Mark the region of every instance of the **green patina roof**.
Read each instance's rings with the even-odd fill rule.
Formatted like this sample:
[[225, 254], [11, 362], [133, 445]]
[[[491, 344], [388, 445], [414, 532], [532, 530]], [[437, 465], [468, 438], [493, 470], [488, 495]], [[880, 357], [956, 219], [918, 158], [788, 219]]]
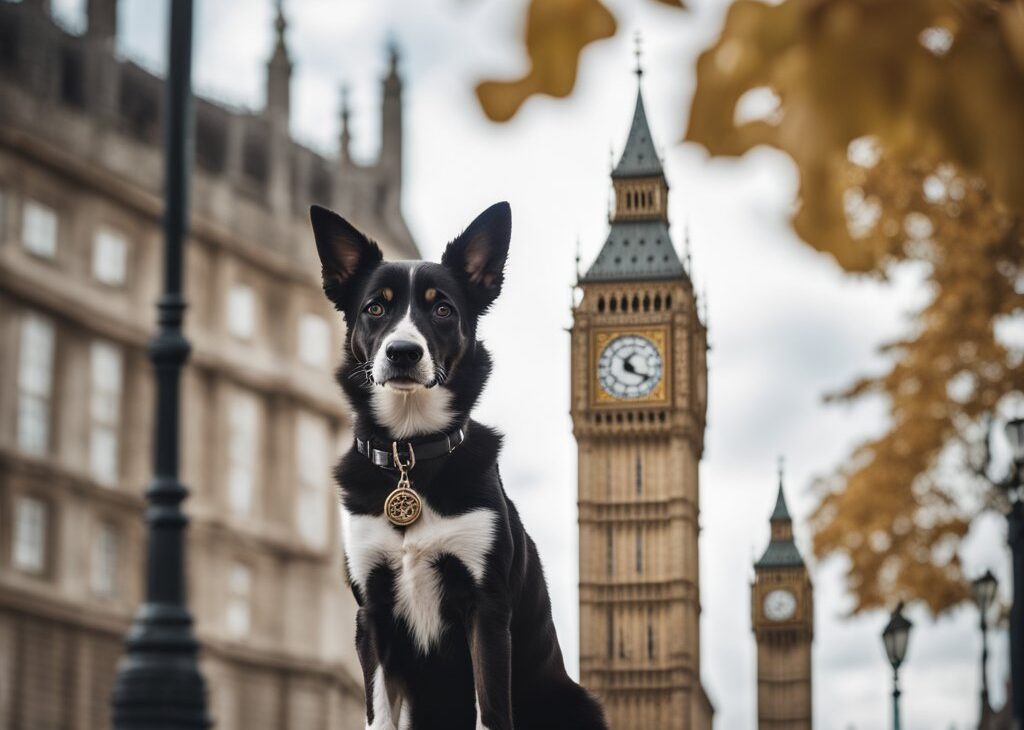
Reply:
[[[761, 558], [755, 564], [755, 568], [772, 567], [801, 567], [805, 564], [793, 539], [789, 539], [774, 540], [770, 542]], [[770, 519], [771, 523], [780, 522], [791, 522], [791, 517], [785, 500], [782, 476], [780, 467], [778, 494], [775, 506]]]
[[612, 178], [658, 176], [664, 173], [650, 132], [641, 92], [638, 88], [635, 110], [632, 123], [622, 155], [612, 174]]
[[780, 521], [791, 521], [791, 517], [786, 502], [782, 482], [780, 478], [777, 500], [772, 514], [770, 518], [771, 522]]
[[771, 540], [760, 559], [754, 564], [754, 568], [803, 568], [804, 560], [792, 539], [788, 540]]
[[586, 282], [616, 280], [670, 279], [685, 275], [685, 270], [672, 244], [667, 223], [660, 220], [618, 221], [611, 224], [609, 234], [599, 254], [583, 278]]
[[[599, 254], [583, 278], [583, 282], [672, 279], [686, 276], [686, 271], [672, 243], [667, 222], [659, 214], [646, 217], [612, 221], [608, 236]], [[634, 116], [622, 156], [612, 174], [612, 178], [645, 177], [664, 177], [648, 125], [641, 92], [638, 90]]]

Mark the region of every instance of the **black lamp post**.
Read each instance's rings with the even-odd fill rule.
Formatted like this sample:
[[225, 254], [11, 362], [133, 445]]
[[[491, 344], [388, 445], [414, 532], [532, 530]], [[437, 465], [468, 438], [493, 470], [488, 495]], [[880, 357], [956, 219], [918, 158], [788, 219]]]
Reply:
[[1012, 553], [1012, 592], [1013, 598], [1010, 613], [1011, 706], [1014, 730], [1024, 730], [1024, 493], [1024, 418], [1017, 418], [1007, 422], [1005, 432], [1011, 449], [1012, 463], [1010, 474], [1000, 485], [1006, 490], [1009, 503], [1008, 518], [1008, 540]]
[[982, 730], [986, 729], [991, 710], [989, 699], [987, 672], [988, 648], [987, 641], [987, 617], [997, 592], [997, 580], [990, 570], [972, 582], [972, 589], [975, 601], [980, 613], [980, 626], [982, 638], [981, 669], [981, 705], [979, 726]]
[[899, 686], [899, 669], [905, 657], [909, 639], [909, 632], [913, 624], [901, 613], [904, 605], [901, 601], [892, 613], [889, 621], [882, 633], [883, 642], [887, 656], [893, 669], [893, 730], [900, 730], [899, 699], [901, 694]]
[[170, 0], [169, 62], [165, 87], [163, 132], [165, 149], [164, 292], [158, 304], [159, 333], [150, 341], [149, 352], [155, 371], [157, 394], [154, 440], [154, 478], [146, 492], [148, 533], [145, 601], [139, 609], [125, 643], [126, 652], [119, 665], [112, 697], [113, 727], [117, 730], [198, 730], [210, 727], [206, 706], [206, 687], [198, 666], [198, 645], [192, 630], [192, 618], [185, 604], [184, 535], [187, 520], [180, 506], [188, 491], [178, 478], [180, 373], [191, 347], [181, 332], [185, 305], [182, 291], [183, 245], [188, 226], [189, 179], [192, 149], [191, 49], [192, 43], [192, 0]]

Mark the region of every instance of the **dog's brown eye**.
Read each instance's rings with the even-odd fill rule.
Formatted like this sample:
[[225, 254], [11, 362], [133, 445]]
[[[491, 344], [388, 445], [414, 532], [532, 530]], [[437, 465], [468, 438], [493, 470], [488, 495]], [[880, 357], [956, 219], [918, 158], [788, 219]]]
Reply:
[[435, 306], [434, 311], [435, 316], [442, 318], [446, 318], [450, 316], [452, 312], [451, 307], [446, 304], [441, 303]]
[[384, 313], [384, 307], [379, 303], [375, 302], [368, 305], [365, 311], [371, 316], [376, 317], [381, 317]]

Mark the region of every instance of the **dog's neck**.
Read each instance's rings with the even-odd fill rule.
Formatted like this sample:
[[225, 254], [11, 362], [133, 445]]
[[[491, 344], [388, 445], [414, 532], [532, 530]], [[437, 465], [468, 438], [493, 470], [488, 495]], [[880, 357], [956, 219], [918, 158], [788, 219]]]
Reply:
[[455, 415], [452, 409], [454, 394], [445, 387], [439, 386], [410, 392], [401, 392], [388, 388], [374, 387], [370, 397], [370, 404], [376, 424], [385, 431], [391, 439], [402, 440], [450, 430], [454, 426]]

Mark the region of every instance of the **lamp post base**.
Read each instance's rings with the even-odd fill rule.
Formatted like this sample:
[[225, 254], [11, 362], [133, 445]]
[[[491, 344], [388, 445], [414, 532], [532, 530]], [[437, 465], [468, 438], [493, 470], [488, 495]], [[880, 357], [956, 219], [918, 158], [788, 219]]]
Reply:
[[1012, 554], [1012, 564], [1013, 594], [1010, 615], [1010, 648], [1011, 694], [1007, 701], [1010, 703], [1014, 730], [1024, 730], [1024, 503], [1020, 497], [1012, 502], [1008, 517], [1008, 540]]
[[206, 686], [198, 667], [198, 645], [192, 633], [192, 621], [187, 611], [180, 606], [148, 603], [140, 607], [133, 626], [125, 642], [127, 651], [120, 663], [112, 695], [113, 729], [118, 730], [205, 730], [212, 725], [206, 710]]

